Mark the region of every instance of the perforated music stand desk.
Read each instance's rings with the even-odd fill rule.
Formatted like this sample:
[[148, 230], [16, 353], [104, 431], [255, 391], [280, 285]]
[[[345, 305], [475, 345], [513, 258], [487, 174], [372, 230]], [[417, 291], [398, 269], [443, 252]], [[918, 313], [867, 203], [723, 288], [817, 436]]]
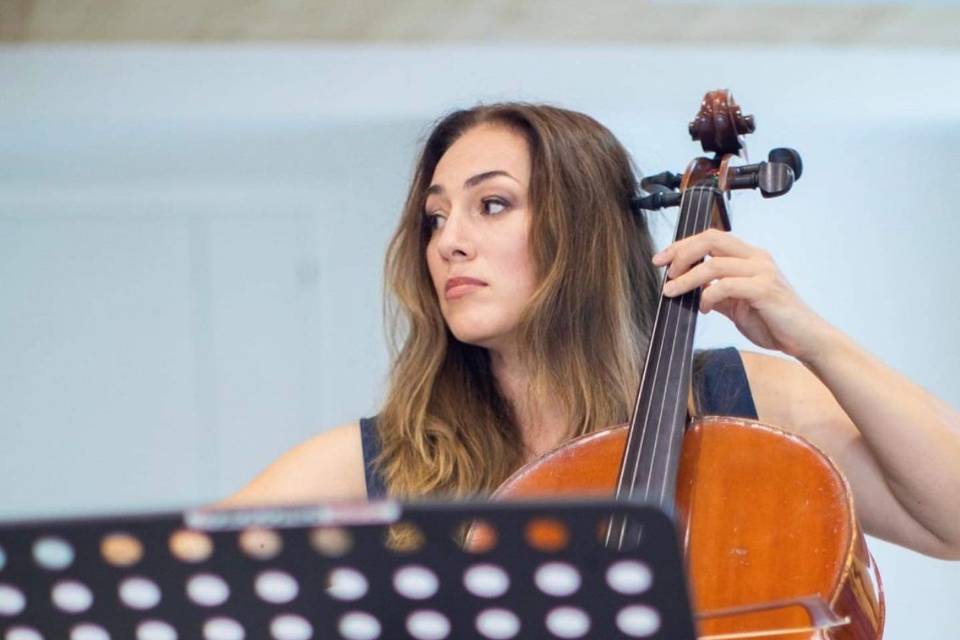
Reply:
[[[23, 521], [0, 523], [0, 640], [171, 640], [444, 639], [572, 638], [693, 640], [695, 636], [677, 539], [670, 518], [655, 508], [612, 502], [490, 502], [404, 503], [380, 502]], [[626, 519], [635, 540], [622, 548], [603, 543], [610, 517]], [[463, 544], [463, 531], [477, 521], [488, 534], [484, 548]]]

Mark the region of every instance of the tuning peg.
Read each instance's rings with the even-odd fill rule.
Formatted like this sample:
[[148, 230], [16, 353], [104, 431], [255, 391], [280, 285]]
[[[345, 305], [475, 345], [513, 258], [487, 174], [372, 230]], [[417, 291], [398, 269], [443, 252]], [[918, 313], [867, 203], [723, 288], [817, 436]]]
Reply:
[[639, 209], [651, 211], [674, 206], [678, 206], [681, 202], [682, 194], [677, 192], [671, 191], [661, 187], [661, 190], [656, 190], [648, 195], [643, 197], [636, 197], [631, 200], [631, 204], [635, 212]]
[[793, 184], [802, 174], [802, 161], [798, 152], [790, 148], [775, 148], [768, 153], [768, 161], [754, 164], [736, 166], [732, 167], [728, 177], [727, 188], [732, 189], [750, 189], [759, 188], [763, 196], [767, 198], [780, 196], [789, 191]]
[[682, 181], [682, 176], [668, 171], [665, 171], [658, 174], [646, 177], [641, 180], [641, 186], [648, 191], [654, 191], [652, 185], [659, 185], [671, 189], [675, 189], [679, 187]]
[[795, 175], [792, 167], [784, 162], [766, 162], [761, 164], [759, 170], [756, 175], [757, 185], [763, 197], [766, 198], [777, 197], [788, 192], [792, 186], [795, 180]]
[[765, 198], [776, 197], [789, 191], [795, 181], [795, 177], [792, 167], [784, 162], [764, 162], [756, 164], [735, 167], [727, 184], [729, 189], [759, 189]]
[[768, 153], [768, 162], [774, 162], [785, 163], [792, 169], [794, 180], [798, 180], [802, 175], [803, 167], [801, 158], [799, 154], [796, 150], [789, 148], [775, 148]]

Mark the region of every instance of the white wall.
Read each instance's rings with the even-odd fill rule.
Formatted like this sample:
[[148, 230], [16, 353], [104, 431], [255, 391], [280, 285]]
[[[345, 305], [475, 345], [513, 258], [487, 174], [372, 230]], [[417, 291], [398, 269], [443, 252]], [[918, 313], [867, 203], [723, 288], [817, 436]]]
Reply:
[[[765, 203], [754, 193], [736, 198], [734, 233], [771, 251], [795, 287], [816, 309], [889, 363], [956, 406], [960, 404], [960, 341], [954, 244], [960, 224], [952, 194], [960, 133], [960, 55], [943, 53], [824, 50], [579, 48], [113, 47], [0, 48], [0, 397], [0, 517], [71, 512], [155, 509], [207, 502], [233, 491], [280, 452], [319, 430], [376, 411], [387, 363], [381, 327], [381, 259], [408, 181], [416, 146], [430, 121], [451, 108], [496, 99], [546, 100], [593, 114], [622, 137], [643, 171], [681, 170], [698, 149], [684, 131], [704, 90], [726, 86], [759, 124], [750, 144], [757, 159], [773, 146], [794, 146], [804, 154], [806, 173], [789, 197]], [[872, 540], [886, 583], [889, 611], [887, 638], [941, 638], [960, 627], [951, 608], [960, 592], [960, 564], [939, 562]], [[748, 345], [721, 316], [701, 318], [700, 346]], [[670, 215], [655, 224], [660, 239], [670, 236]]]

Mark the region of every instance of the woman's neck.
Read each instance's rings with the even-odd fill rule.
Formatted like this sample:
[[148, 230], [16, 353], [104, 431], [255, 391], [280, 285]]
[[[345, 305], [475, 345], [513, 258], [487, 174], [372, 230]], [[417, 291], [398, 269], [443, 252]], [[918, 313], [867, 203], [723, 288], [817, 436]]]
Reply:
[[529, 460], [555, 448], [565, 440], [569, 431], [568, 420], [561, 402], [547, 398], [540, 398], [533, 392], [529, 373], [522, 365], [515, 349], [490, 350], [491, 369], [500, 390], [513, 410], [525, 448], [524, 457]]

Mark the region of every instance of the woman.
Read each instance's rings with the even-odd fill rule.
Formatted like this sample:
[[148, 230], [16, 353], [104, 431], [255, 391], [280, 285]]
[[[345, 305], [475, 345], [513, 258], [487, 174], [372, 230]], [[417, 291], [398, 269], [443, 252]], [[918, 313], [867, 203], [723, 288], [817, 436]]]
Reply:
[[[289, 451], [222, 506], [364, 498], [368, 496], [466, 495], [491, 491], [521, 465], [579, 434], [627, 421], [635, 396], [659, 292], [658, 267], [667, 267], [672, 280], [664, 292], [672, 297], [702, 286], [701, 311], [724, 313], [754, 344], [786, 353], [801, 363], [733, 349], [698, 354], [693, 392], [700, 406], [715, 411], [717, 397], [736, 391], [731, 411], [791, 430], [820, 446], [838, 463], [852, 486], [859, 519], [866, 532], [935, 557], [960, 558], [960, 414], [874, 359], [806, 306], [791, 289], [768, 254], [727, 233], [712, 230], [675, 243], [655, 255], [644, 218], [629, 207], [638, 187], [629, 155], [609, 131], [586, 115], [548, 106], [507, 103], [455, 112], [442, 120], [427, 139], [386, 262], [386, 276], [401, 322], [401, 346], [394, 356], [389, 391], [379, 416], [329, 430]], [[717, 394], [717, 371], [727, 371], [725, 393]]]

